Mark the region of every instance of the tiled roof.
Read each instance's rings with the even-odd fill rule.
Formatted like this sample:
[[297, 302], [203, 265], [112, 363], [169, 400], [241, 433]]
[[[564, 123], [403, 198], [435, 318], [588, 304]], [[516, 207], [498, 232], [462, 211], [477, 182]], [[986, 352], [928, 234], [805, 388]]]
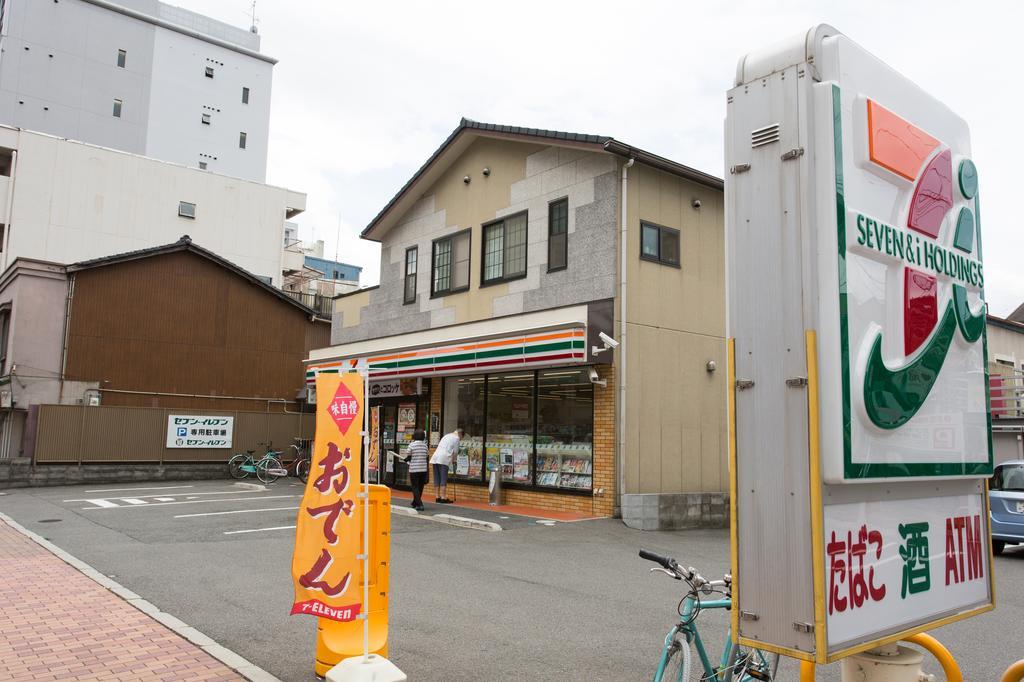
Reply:
[[194, 243], [188, 235], [183, 235], [177, 242], [78, 262], [67, 266], [67, 272], [73, 272], [182, 251], [190, 251], [219, 265], [250, 281], [280, 299], [298, 308], [310, 316], [317, 316], [315, 311], [289, 296], [279, 289], [267, 283], [252, 273], [213, 252]]

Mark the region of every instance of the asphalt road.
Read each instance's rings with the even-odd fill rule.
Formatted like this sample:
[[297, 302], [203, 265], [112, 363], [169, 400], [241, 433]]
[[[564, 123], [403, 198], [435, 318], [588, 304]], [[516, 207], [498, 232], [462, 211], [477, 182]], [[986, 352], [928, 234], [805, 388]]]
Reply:
[[[665, 633], [673, 623], [680, 584], [647, 571], [650, 565], [635, 556], [639, 546], [671, 554], [712, 578], [728, 570], [728, 538], [724, 531], [636, 532], [611, 519], [547, 525], [525, 518], [477, 512], [465, 514], [498, 522], [506, 529], [496, 533], [448, 526], [421, 518], [393, 515], [390, 658], [414, 680], [641, 680], [651, 678]], [[288, 614], [292, 596], [289, 572], [295, 514], [301, 489], [293, 482], [281, 482], [265, 491], [242, 490], [227, 482], [206, 482], [21, 489], [0, 496], [0, 510], [179, 618], [286, 681], [312, 679], [315, 620]], [[957, 656], [968, 680], [996, 680], [1009, 663], [1024, 656], [1021, 616], [1024, 612], [1024, 548], [996, 558], [997, 610], [932, 632]], [[709, 648], [720, 648], [728, 624], [725, 612], [705, 612], [699, 623]], [[819, 669], [818, 680], [838, 680], [837, 665]], [[783, 679], [797, 679], [794, 664], [783, 663]], [[461, 513], [450, 506], [428, 505], [428, 512]]]

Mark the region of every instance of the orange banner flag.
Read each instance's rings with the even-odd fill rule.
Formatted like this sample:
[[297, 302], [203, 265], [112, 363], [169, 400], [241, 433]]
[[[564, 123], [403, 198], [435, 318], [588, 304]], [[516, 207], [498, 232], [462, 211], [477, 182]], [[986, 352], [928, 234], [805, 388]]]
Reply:
[[343, 622], [354, 620], [361, 610], [360, 582], [362, 571], [357, 557], [360, 553], [361, 510], [357, 510], [360, 481], [364, 399], [364, 383], [361, 375], [354, 374], [322, 375], [316, 377], [317, 405], [315, 443], [310, 473], [298, 514], [292, 568], [295, 596], [291, 614], [307, 614]]

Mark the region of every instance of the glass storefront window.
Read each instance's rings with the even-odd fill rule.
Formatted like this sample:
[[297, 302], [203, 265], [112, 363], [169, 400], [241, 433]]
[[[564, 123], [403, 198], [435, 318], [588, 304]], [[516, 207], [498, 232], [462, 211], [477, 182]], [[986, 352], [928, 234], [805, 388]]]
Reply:
[[565, 368], [539, 371], [522, 371], [503, 374], [450, 377], [444, 379], [442, 430], [447, 434], [460, 424], [466, 431], [455, 464], [453, 476], [467, 480], [486, 481], [490, 470], [501, 470], [503, 482], [554, 489], [590, 491], [593, 486], [593, 445], [594, 389], [589, 380], [587, 368]]
[[485, 378], [481, 376], [452, 377], [444, 379], [443, 431], [442, 436], [453, 431], [458, 426], [465, 428], [465, 435], [460, 444], [459, 452], [456, 458], [454, 476], [466, 478], [480, 479], [483, 471], [483, 449], [485, 386]]
[[500, 466], [503, 481], [508, 481], [528, 484], [532, 483], [532, 466], [534, 423], [534, 386], [535, 376], [533, 372], [516, 372], [511, 374], [491, 375], [487, 381], [487, 430], [486, 453], [489, 471], [494, 466]]
[[536, 482], [538, 486], [574, 489], [592, 489], [593, 463], [593, 413], [594, 389], [585, 369], [561, 369], [538, 372], [538, 412], [537, 427]]

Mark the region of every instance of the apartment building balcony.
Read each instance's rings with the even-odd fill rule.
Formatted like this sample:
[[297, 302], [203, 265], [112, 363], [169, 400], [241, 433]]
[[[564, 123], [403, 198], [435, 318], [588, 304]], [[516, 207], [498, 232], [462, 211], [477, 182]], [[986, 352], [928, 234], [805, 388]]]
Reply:
[[1014, 430], [1020, 430], [1024, 423], [1024, 373], [1017, 371], [1005, 374], [991, 374], [990, 379], [990, 407], [993, 424], [993, 430], [1005, 429], [1012, 424]]
[[304, 268], [306, 255], [301, 247], [301, 242], [296, 240], [290, 243], [285, 244], [282, 255], [282, 272], [287, 275], [301, 272]]
[[301, 303], [314, 310], [320, 318], [331, 319], [333, 310], [333, 297], [323, 295], [316, 293], [310, 293], [299, 291], [295, 291], [283, 290], [282, 292], [287, 296]]

